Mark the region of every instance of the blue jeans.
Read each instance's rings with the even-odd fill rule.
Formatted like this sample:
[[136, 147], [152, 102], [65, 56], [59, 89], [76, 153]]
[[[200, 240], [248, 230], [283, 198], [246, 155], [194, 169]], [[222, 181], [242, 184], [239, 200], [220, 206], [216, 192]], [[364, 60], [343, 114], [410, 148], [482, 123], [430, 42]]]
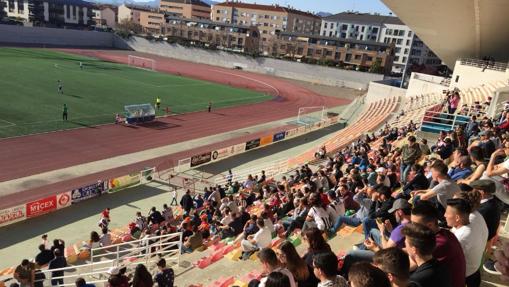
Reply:
[[382, 246], [381, 234], [380, 230], [376, 229], [371, 229], [370, 233], [370, 236], [378, 246]]
[[339, 216], [336, 221], [334, 225], [330, 230], [331, 233], [335, 233], [343, 224], [347, 224], [345, 225], [350, 226], [356, 227], [359, 226], [362, 222], [359, 218], [352, 216]]
[[372, 229], [378, 229], [375, 219], [367, 218], [365, 218], [362, 222], [363, 229], [364, 239], [367, 239], [369, 236]]
[[410, 170], [411, 166], [411, 164], [407, 164], [401, 163], [400, 170], [400, 180], [402, 183], [406, 183], [406, 179]]

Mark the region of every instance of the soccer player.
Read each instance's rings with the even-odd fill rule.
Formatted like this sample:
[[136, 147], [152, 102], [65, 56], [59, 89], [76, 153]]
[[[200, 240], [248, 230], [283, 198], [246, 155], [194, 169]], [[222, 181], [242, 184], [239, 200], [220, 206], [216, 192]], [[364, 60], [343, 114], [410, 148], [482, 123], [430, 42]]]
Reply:
[[67, 121], [68, 115], [68, 108], [66, 104], [64, 104], [63, 107], [63, 114], [62, 112], [63, 121]]
[[79, 65], [81, 70], [83, 70], [84, 66], [83, 68], [83, 64], [80, 60]]
[[212, 107], [212, 103], [213, 102], [209, 101], [208, 107], [208, 111], [210, 114]]
[[160, 97], [157, 97], [156, 100], [156, 107], [158, 111], [160, 109], [161, 101]]
[[63, 83], [59, 80], [57, 80], [58, 89], [58, 93], [61, 94], [63, 94]]

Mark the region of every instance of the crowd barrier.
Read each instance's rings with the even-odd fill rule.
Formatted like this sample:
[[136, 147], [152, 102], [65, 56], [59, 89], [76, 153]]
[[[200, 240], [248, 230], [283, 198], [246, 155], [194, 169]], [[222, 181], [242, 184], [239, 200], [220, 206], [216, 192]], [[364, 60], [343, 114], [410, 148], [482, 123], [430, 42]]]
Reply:
[[102, 180], [68, 191], [43, 198], [20, 205], [7, 208], [0, 211], [0, 227], [18, 222], [39, 216], [65, 208], [86, 200], [100, 196], [107, 193], [113, 193], [126, 188], [145, 183], [151, 180], [155, 173], [155, 167], [150, 167], [138, 172], [123, 176], [106, 180]]
[[178, 161], [178, 165], [175, 169], [176, 172], [183, 172], [200, 166], [221, 160], [246, 152], [278, 142], [300, 136], [338, 123], [340, 119], [339, 117], [335, 116], [312, 124], [300, 126], [295, 128], [265, 135], [258, 138], [252, 139], [243, 143], [237, 144], [227, 147], [195, 155]]

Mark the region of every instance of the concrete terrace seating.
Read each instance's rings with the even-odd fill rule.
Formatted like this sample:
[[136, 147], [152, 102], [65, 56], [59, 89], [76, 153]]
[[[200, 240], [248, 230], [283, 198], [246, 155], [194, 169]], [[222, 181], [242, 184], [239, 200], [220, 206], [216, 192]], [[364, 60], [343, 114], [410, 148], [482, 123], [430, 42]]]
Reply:
[[[359, 117], [355, 122], [344, 129], [336, 133], [333, 137], [323, 144], [329, 153], [344, 147], [350, 144], [364, 134], [374, 130], [385, 122], [390, 114], [396, 109], [399, 101], [399, 97], [389, 97], [371, 103], [365, 108]], [[315, 160], [314, 155], [318, 147], [311, 149], [289, 161], [289, 166], [291, 167], [311, 162]]]
[[[400, 109], [398, 114], [394, 116], [394, 120], [390, 121], [391, 126], [398, 127], [402, 127], [408, 125], [411, 121], [418, 125], [421, 121], [426, 111], [431, 107], [442, 103], [446, 99], [442, 93], [432, 93], [434, 94], [419, 95], [410, 97], [405, 99], [405, 102]], [[401, 111], [403, 113], [401, 116]]]
[[497, 89], [508, 86], [502, 81], [496, 81], [498, 82], [484, 84], [480, 86], [468, 88], [460, 92], [461, 98], [460, 105], [461, 109], [458, 109], [458, 112], [467, 113], [465, 114], [471, 115], [475, 112], [473, 108], [476, 104], [477, 101], [482, 107], [480, 110], [481, 114], [485, 112], [488, 106], [483, 104], [490, 101], [490, 97], [493, 97], [494, 93]]

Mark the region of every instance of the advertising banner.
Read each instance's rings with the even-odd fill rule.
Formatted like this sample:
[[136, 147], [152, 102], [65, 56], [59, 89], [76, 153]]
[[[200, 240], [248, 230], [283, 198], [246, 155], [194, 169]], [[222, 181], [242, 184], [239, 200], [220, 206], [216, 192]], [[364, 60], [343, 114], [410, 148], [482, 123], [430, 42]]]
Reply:
[[273, 142], [275, 142], [280, 141], [285, 139], [285, 134], [287, 133], [283, 132], [280, 132], [273, 135]]
[[212, 158], [212, 153], [210, 152], [206, 152], [208, 153], [205, 153], [191, 157], [191, 167], [199, 166], [200, 165], [210, 162]]
[[286, 132], [286, 136], [284, 137], [289, 138], [290, 138], [294, 137], [298, 135], [298, 128], [293, 128], [295, 129], [291, 129], [287, 131]]
[[213, 152], [212, 153], [212, 160], [215, 161], [223, 159], [228, 157], [234, 154], [235, 148], [235, 146], [230, 146], [230, 147], [219, 149]]
[[69, 191], [67, 192], [61, 193], [57, 195], [57, 209], [65, 208], [66, 207], [70, 206], [72, 201], [71, 198], [72, 194], [71, 191]]
[[26, 205], [26, 214], [27, 218], [35, 217], [44, 214], [51, 212], [57, 209], [57, 199], [56, 195], [54, 195], [49, 197], [28, 203]]
[[71, 196], [72, 204], [75, 204], [84, 200], [85, 200], [101, 195], [105, 190], [105, 183], [101, 181], [88, 185], [71, 191]]
[[273, 140], [273, 136], [271, 135], [267, 135], [269, 136], [265, 136], [260, 139], [260, 146], [264, 146], [272, 143]]
[[135, 185], [139, 183], [140, 183], [140, 173], [138, 172], [139, 173], [135, 173], [127, 175], [112, 179], [109, 182], [109, 188], [110, 188], [109, 192], [112, 193], [124, 188]]
[[2, 226], [14, 223], [26, 219], [26, 205], [22, 204], [24, 205], [20, 205], [0, 210], [0, 226]]
[[254, 149], [260, 146], [260, 140], [259, 138], [257, 139], [246, 142], [246, 146], [245, 149], [246, 151]]
[[231, 155], [234, 155], [242, 153], [246, 150], [246, 143], [240, 143], [242, 144], [238, 144], [234, 146], [234, 153]]
[[156, 168], [154, 167], [150, 168], [146, 168], [140, 172], [140, 181], [142, 184], [147, 183], [153, 180], [155, 174]]

